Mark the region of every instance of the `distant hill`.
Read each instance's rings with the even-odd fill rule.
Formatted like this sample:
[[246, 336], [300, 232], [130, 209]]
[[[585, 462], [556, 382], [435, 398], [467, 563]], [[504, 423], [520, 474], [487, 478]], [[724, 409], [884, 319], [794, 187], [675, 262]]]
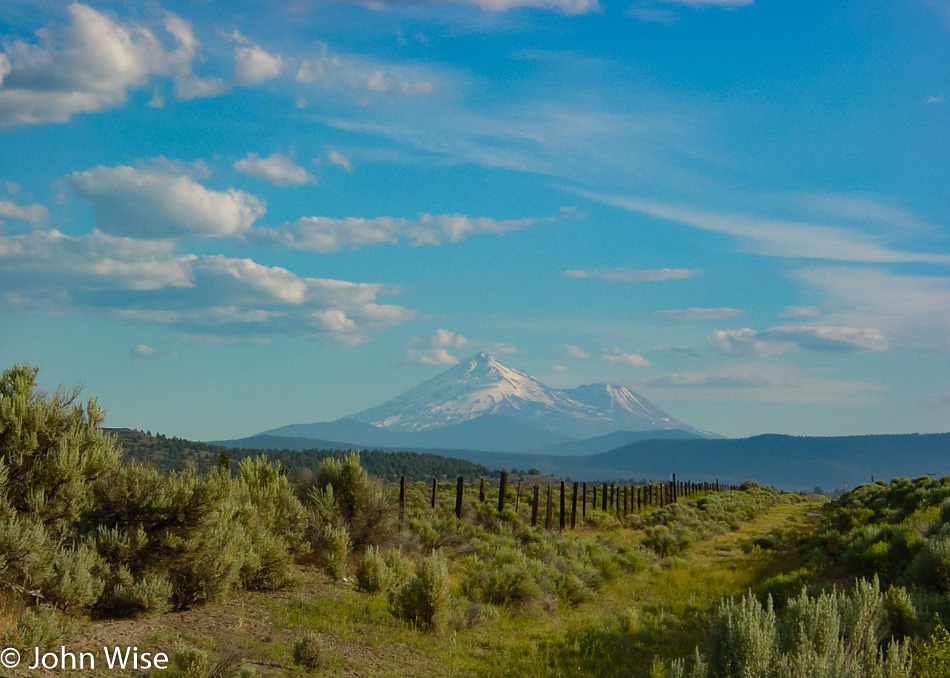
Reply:
[[[271, 459], [279, 460], [292, 476], [299, 476], [307, 471], [316, 471], [321, 461], [329, 457], [341, 457], [349, 448], [332, 446], [317, 450], [313, 440], [307, 440], [308, 447], [294, 449], [281, 443], [293, 439], [279, 438], [263, 441], [261, 448], [216, 445], [157, 434], [153, 435], [130, 429], [104, 429], [117, 437], [127, 459], [153, 463], [166, 470], [182, 470], [191, 463], [201, 469], [217, 465], [220, 453], [230, 454], [233, 469], [242, 459], [264, 453]], [[480, 464], [446, 455], [400, 451], [362, 450], [360, 460], [370, 475], [394, 482], [404, 475], [411, 481], [454, 480], [459, 476], [474, 478], [499, 474]], [[268, 447], [265, 443], [273, 443], [275, 447]]]
[[848, 488], [877, 479], [889, 479], [893, 477], [929, 475], [936, 476], [950, 475], [950, 433], [935, 434], [874, 435], [835, 437], [799, 437], [780, 435], [763, 435], [742, 439], [642, 440], [604, 453], [585, 456], [560, 456], [536, 454], [509, 455], [461, 451], [457, 455], [481, 464], [501, 467], [530, 466], [551, 474], [581, 480], [612, 480], [618, 478], [645, 477], [663, 479], [676, 472], [679, 478], [698, 481], [719, 479], [724, 482], [737, 483], [750, 479], [785, 490], [811, 490], [819, 486], [827, 490]]
[[618, 431], [587, 439], [567, 442], [531, 450], [531, 454], [553, 455], [560, 456], [587, 456], [610, 451], [629, 444], [645, 440], [660, 439], [696, 439], [700, 437], [686, 430], [672, 429], [673, 430], [629, 431]]

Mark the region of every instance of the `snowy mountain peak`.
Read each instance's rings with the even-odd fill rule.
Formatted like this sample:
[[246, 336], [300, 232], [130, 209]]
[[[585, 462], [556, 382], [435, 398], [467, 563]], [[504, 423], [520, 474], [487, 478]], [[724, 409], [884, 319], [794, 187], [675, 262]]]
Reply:
[[679, 429], [703, 435], [698, 431], [674, 419], [645, 399], [624, 387], [601, 383], [564, 390], [550, 388], [522, 371], [505, 366], [490, 354], [480, 353], [387, 402], [354, 415], [348, 418], [396, 431], [422, 431], [456, 424], [489, 414], [505, 416], [533, 427], [577, 438], [591, 437], [619, 430], [638, 431], [658, 429]]

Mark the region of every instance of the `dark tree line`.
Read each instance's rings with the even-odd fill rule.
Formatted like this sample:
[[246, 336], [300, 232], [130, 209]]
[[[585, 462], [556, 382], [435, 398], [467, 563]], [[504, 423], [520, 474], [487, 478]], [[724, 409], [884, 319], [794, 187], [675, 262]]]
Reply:
[[[235, 463], [265, 453], [270, 459], [279, 461], [292, 477], [299, 478], [317, 469], [322, 461], [328, 458], [343, 458], [348, 450], [267, 450], [226, 447], [157, 434], [153, 435], [132, 429], [104, 429], [117, 437], [126, 459], [151, 463], [164, 470], [182, 470], [191, 465], [202, 468], [216, 465], [221, 454], [226, 452]], [[500, 473], [482, 465], [459, 459], [406, 451], [391, 452], [376, 450], [363, 450], [360, 455], [361, 463], [370, 475], [393, 483], [403, 476], [412, 481], [453, 480], [459, 476], [469, 479], [486, 476], [496, 476]]]

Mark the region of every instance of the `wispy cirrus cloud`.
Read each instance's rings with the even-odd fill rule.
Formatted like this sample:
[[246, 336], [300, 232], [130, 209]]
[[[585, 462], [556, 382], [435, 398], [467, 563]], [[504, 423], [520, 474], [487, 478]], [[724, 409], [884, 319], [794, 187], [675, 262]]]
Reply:
[[950, 264], [950, 255], [934, 253], [904, 251], [883, 246], [859, 231], [809, 222], [785, 221], [741, 213], [726, 213], [709, 211], [678, 204], [639, 198], [606, 195], [583, 191], [576, 191], [594, 200], [648, 216], [685, 225], [702, 230], [730, 235], [741, 239], [761, 255], [866, 263], [919, 263]]
[[347, 172], [351, 173], [354, 172], [354, 168], [349, 158], [342, 153], [328, 146], [326, 159], [330, 164], [341, 168]]
[[884, 386], [869, 382], [832, 379], [824, 376], [815, 376], [792, 365], [775, 363], [758, 362], [735, 364], [709, 370], [671, 373], [657, 377], [646, 382], [651, 392], [673, 400], [685, 400], [722, 402], [735, 401], [831, 404], [869, 404], [877, 401]]
[[610, 269], [573, 270], [565, 270], [561, 277], [578, 279], [587, 278], [594, 278], [607, 281], [628, 283], [635, 282], [654, 282], [686, 279], [702, 273], [701, 269], [672, 269], [668, 268], [652, 270], [647, 270], [624, 268], [612, 268]]
[[704, 308], [694, 307], [692, 308], [677, 310], [668, 310], [656, 312], [652, 315], [672, 320], [690, 322], [708, 320], [718, 320], [728, 318], [737, 317], [745, 315], [744, 311], [737, 309], [728, 307], [722, 308]]
[[243, 173], [266, 181], [277, 186], [297, 186], [317, 183], [316, 177], [310, 174], [302, 167], [293, 162], [290, 158], [279, 153], [274, 153], [264, 159], [255, 153], [249, 153], [246, 157], [234, 163], [234, 168]]
[[218, 237], [241, 235], [266, 211], [265, 203], [251, 194], [232, 188], [225, 191], [217, 191], [206, 188], [187, 175], [150, 168], [135, 168], [127, 166], [99, 167], [67, 175], [66, 180], [79, 197], [87, 201], [92, 208], [98, 229], [115, 236], [150, 238], [167, 238], [185, 236]]
[[888, 350], [889, 346], [887, 340], [879, 330], [872, 328], [836, 327], [809, 325], [795, 325], [770, 327], [766, 331], [767, 337], [794, 342], [799, 347], [812, 350], [839, 352], [876, 352]]
[[164, 351], [156, 350], [155, 348], [145, 344], [137, 344], [132, 350], [132, 356], [137, 359], [156, 360], [178, 360], [178, 354], [172, 351]]
[[822, 307], [813, 306], [809, 307], [795, 306], [788, 306], [780, 315], [779, 317], [784, 319], [789, 318], [810, 318], [819, 317], [823, 312]]
[[[568, 16], [580, 15], [599, 10], [598, 0], [447, 0], [446, 4], [461, 5], [474, 5], [486, 12], [495, 13], [505, 12], [520, 9], [538, 9], [555, 11]], [[422, 5], [432, 4], [427, 0], [343, 0], [364, 5], [376, 10], [381, 11], [393, 6], [417, 4]]]
[[361, 218], [353, 217], [341, 219], [325, 217], [307, 217], [273, 228], [258, 228], [250, 232], [249, 236], [259, 242], [271, 242], [278, 243], [293, 249], [325, 253], [377, 244], [395, 244], [401, 241], [408, 241], [412, 246], [435, 245], [462, 241], [472, 236], [484, 233], [504, 234], [510, 231], [522, 230], [551, 219], [535, 219], [499, 220], [483, 217], [471, 217], [459, 214], [443, 215], [422, 214], [418, 219], [411, 219], [387, 217]]
[[826, 321], [858, 327], [864, 325], [879, 328], [893, 346], [945, 350], [950, 349], [950, 276], [903, 275], [880, 269], [857, 269], [841, 266], [814, 266], [801, 269], [795, 273], [795, 278], [818, 290], [828, 298], [830, 310], [825, 317]]
[[334, 55], [325, 43], [318, 43], [317, 53], [302, 60], [296, 72], [296, 79], [299, 83], [318, 85], [325, 89], [345, 92], [362, 104], [370, 104], [382, 97], [387, 98], [409, 97], [434, 94], [436, 87], [433, 74], [423, 67], [410, 65], [386, 64], [355, 55]]
[[929, 408], [942, 409], [950, 409], [950, 392], [942, 392], [923, 395], [915, 399], [915, 403], [918, 405]]

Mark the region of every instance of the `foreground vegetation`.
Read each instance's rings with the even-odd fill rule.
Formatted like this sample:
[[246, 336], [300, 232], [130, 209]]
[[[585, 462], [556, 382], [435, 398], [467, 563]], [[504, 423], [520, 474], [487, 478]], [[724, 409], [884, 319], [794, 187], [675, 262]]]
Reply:
[[[124, 462], [114, 439], [100, 428], [103, 416], [94, 401], [81, 405], [75, 391], [47, 395], [36, 387], [36, 369], [20, 365], [3, 373], [0, 383], [0, 627], [4, 642], [25, 648], [95, 638], [119, 625], [137, 644], [171, 653], [173, 667], [166, 675], [206, 677], [303, 674], [527, 676], [650, 676], [670, 678], [805, 676], [884, 677], [950, 675], [950, 634], [943, 627], [950, 587], [950, 479], [882, 482], [858, 488], [819, 510], [824, 498], [783, 494], [750, 482], [733, 492], [699, 493], [687, 501], [626, 512], [583, 506], [575, 529], [549, 530], [533, 524], [527, 496], [498, 509], [497, 490], [468, 485], [459, 519], [452, 487], [411, 483], [401, 510], [395, 488], [372, 478], [357, 454], [325, 456], [311, 472], [292, 480], [273, 459], [248, 455], [236, 463], [161, 471], [154, 463]], [[227, 617], [228, 621], [205, 628], [199, 620]]]

